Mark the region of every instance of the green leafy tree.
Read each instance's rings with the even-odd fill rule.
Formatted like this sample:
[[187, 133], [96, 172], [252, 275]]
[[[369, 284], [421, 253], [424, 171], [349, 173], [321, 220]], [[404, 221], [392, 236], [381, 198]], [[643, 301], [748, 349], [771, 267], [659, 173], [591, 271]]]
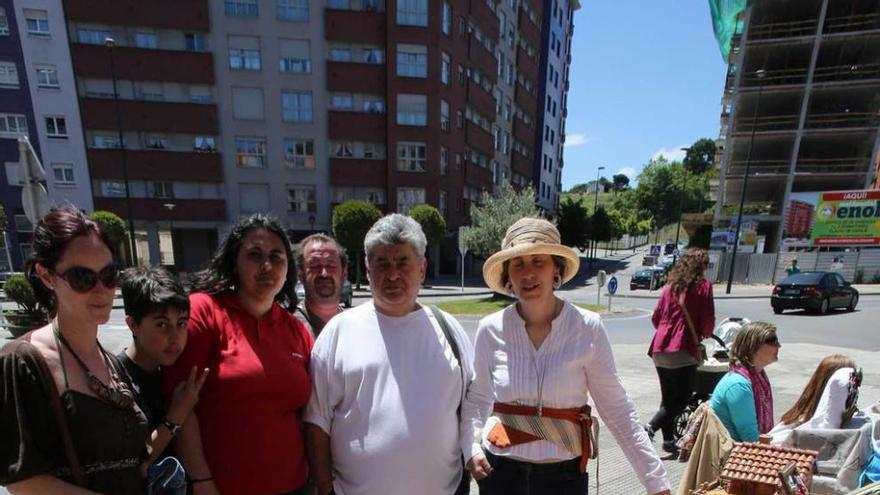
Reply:
[[581, 194], [585, 194], [589, 186], [589, 183], [579, 183], [581, 184], [577, 184], [568, 190], [569, 193]]
[[567, 246], [575, 247], [579, 249], [584, 250], [588, 247], [590, 239], [590, 218], [587, 211], [579, 201], [575, 201], [570, 197], [566, 197], [560, 203], [558, 214], [558, 227], [560, 234], [562, 243]]
[[714, 161], [716, 150], [716, 144], [712, 139], [702, 138], [692, 144], [688, 150], [683, 162], [688, 171], [696, 175], [700, 175], [712, 169], [714, 165]]
[[629, 187], [630, 180], [628, 176], [624, 174], [617, 174], [612, 177], [613, 185], [613, 190], [616, 192], [623, 191]]
[[599, 185], [603, 188], [599, 191], [601, 192], [608, 192], [608, 190], [613, 188], [613, 183], [603, 176], [599, 180]]
[[437, 208], [426, 204], [421, 204], [410, 209], [408, 214], [419, 223], [426, 237], [428, 245], [431, 249], [431, 258], [433, 259], [432, 268], [434, 275], [436, 275], [436, 270], [439, 259], [439, 247], [446, 236], [447, 232], [447, 225], [442, 215]]
[[360, 290], [361, 272], [361, 260], [363, 256], [363, 242], [367, 233], [374, 223], [382, 217], [382, 213], [371, 203], [363, 200], [348, 200], [338, 205], [333, 209], [332, 220], [332, 228], [335, 239], [346, 248], [349, 252], [354, 254], [356, 267], [355, 278], [356, 287]]
[[112, 212], [103, 210], [99, 210], [93, 212], [89, 215], [91, 219], [97, 223], [101, 229], [108, 237], [114, 245], [118, 247], [125, 239], [127, 234], [127, 228], [125, 223], [122, 218]]
[[513, 189], [508, 183], [502, 186], [498, 196], [492, 196], [484, 192], [482, 198], [481, 205], [476, 205], [471, 208], [471, 224], [464, 237], [464, 241], [470, 251], [476, 256], [486, 258], [500, 249], [501, 243], [508, 227], [521, 218], [527, 216], [539, 216], [536, 206], [533, 188], [525, 188], [519, 192]]
[[5, 211], [5, 209], [2, 204], [1, 206], [0, 204], [0, 232], [6, 232], [8, 224], [7, 223], [7, 219]]
[[677, 162], [671, 163], [661, 157], [650, 162], [643, 170], [639, 177], [635, 195], [637, 207], [640, 211], [652, 213], [658, 227], [664, 226], [676, 222], [680, 212], [695, 212], [701, 210], [701, 205], [705, 207], [705, 195], [708, 190], [708, 174], [695, 175], [686, 170], [682, 164]]
[[593, 240], [607, 242], [612, 239], [613, 229], [611, 218], [605, 208], [606, 207], [600, 205], [594, 213], [591, 220], [593, 236]]

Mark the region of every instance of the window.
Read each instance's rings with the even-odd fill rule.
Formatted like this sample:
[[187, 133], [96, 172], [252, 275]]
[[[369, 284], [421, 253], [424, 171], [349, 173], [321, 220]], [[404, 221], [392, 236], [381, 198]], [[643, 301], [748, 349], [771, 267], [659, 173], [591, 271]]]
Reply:
[[313, 117], [312, 106], [312, 94], [307, 92], [282, 92], [282, 119], [286, 122], [312, 122]]
[[308, 0], [276, 0], [276, 15], [278, 19], [287, 21], [308, 22], [309, 18], [309, 9]]
[[286, 168], [315, 169], [314, 142], [310, 139], [303, 139], [289, 138], [284, 140], [283, 145], [284, 161]]
[[7, 88], [19, 88], [19, 80], [17, 68], [15, 62], [0, 62], [0, 87]]
[[316, 190], [315, 186], [307, 186], [301, 185], [299, 186], [288, 186], [288, 211], [296, 213], [316, 213]]
[[68, 138], [65, 118], [60, 116], [49, 116], [45, 118], [47, 137], [52, 138]]
[[145, 148], [149, 149], [153, 149], [162, 150], [168, 148], [168, 142], [167, 138], [163, 135], [159, 134], [149, 134], [145, 136], [144, 141]]
[[354, 150], [354, 144], [351, 142], [332, 142], [331, 145], [333, 149], [333, 155], [338, 158], [350, 158], [354, 157], [353, 148]]
[[230, 36], [228, 53], [229, 59], [229, 68], [235, 70], [244, 70], [259, 71], [261, 68], [259, 37], [237, 36]]
[[0, 136], [16, 138], [21, 135], [28, 135], [28, 130], [27, 121], [25, 116], [20, 114], [0, 114]]
[[269, 211], [270, 195], [269, 185], [264, 183], [239, 183], [239, 202], [241, 213], [250, 213], [265, 212]]
[[156, 82], [142, 82], [137, 85], [137, 90], [139, 99], [150, 101], [164, 101], [164, 92], [162, 83]]
[[427, 126], [427, 95], [402, 94], [397, 94], [397, 125], [420, 126]]
[[236, 163], [238, 167], [253, 168], [263, 168], [266, 166], [265, 161], [265, 151], [266, 143], [265, 138], [259, 137], [245, 137], [235, 136], [236, 154]]
[[376, 48], [365, 48], [362, 53], [363, 62], [371, 64], [382, 64], [384, 61], [384, 54], [382, 49]]
[[403, 25], [424, 26], [428, 26], [428, 0], [398, 0], [397, 5], [397, 24]]
[[457, 77], [458, 81], [461, 85], [465, 83], [465, 71], [463, 66], [459, 64], [458, 66]]
[[258, 17], [258, 7], [257, 0], [225, 0], [225, 15], [233, 17]]
[[423, 78], [427, 77], [427, 47], [423, 45], [417, 45], [397, 44], [397, 75], [403, 77], [416, 77]]
[[451, 35], [452, 14], [452, 10], [450, 5], [448, 1], [444, 1], [442, 6], [441, 29], [443, 33], [447, 35], [447, 36]]
[[456, 122], [457, 128], [462, 128], [463, 126], [464, 119], [463, 114], [461, 110], [457, 110], [459, 111], [456, 111]]
[[397, 169], [401, 171], [418, 172], [424, 172], [427, 159], [427, 147], [425, 143], [419, 142], [400, 142], [397, 146]]
[[87, 29], [81, 29], [77, 29], [77, 42], [85, 44], [104, 45], [107, 38], [111, 38], [112, 34], [109, 30]]
[[185, 46], [186, 50], [199, 52], [203, 51], [207, 51], [207, 44], [205, 36], [203, 33], [185, 33]]
[[384, 144], [380, 143], [372, 143], [368, 142], [366, 143], [362, 143], [362, 157], [368, 159], [385, 159], [385, 149]]
[[441, 146], [440, 151], [439, 167], [439, 171], [440, 175], [448, 175], [448, 161], [449, 157], [448, 148]]
[[438, 209], [443, 217], [446, 218], [448, 217], [448, 196], [446, 191], [440, 189], [439, 194], [438, 205]]
[[75, 181], [73, 165], [69, 163], [53, 163], [51, 166], [54, 179], [55, 186], [75, 186]]
[[443, 52], [441, 56], [441, 66], [440, 79], [443, 84], [448, 86], [450, 83], [450, 71], [451, 61], [450, 57], [447, 53]]
[[48, 18], [48, 14], [46, 10], [28, 9], [23, 9], [24, 16], [28, 34], [36, 36], [50, 36], [50, 31]]
[[308, 40], [302, 40], [282, 39], [280, 42], [280, 50], [279, 71], [283, 73], [311, 73], [310, 50], [310, 44]]
[[331, 96], [331, 108], [335, 110], [352, 111], [354, 108], [354, 102], [352, 94], [346, 94], [338, 93]]
[[0, 8], [0, 35], [10, 35], [8, 20], [5, 9]]
[[56, 66], [46, 65], [44, 66], [35, 66], [37, 85], [40, 88], [60, 88]]
[[150, 183], [151, 193], [151, 197], [156, 198], [174, 198], [173, 182], [167, 181], [154, 181]]
[[351, 0], [329, 0], [329, 7], [334, 9], [349, 10], [351, 9]]
[[329, 55], [329, 60], [337, 62], [352, 62], [352, 53], [350, 48], [331, 48]]
[[120, 142], [118, 136], [114, 135], [103, 135], [97, 134], [93, 136], [92, 142], [94, 148], [105, 149], [115, 149], [120, 148]]
[[232, 100], [233, 118], [243, 120], [262, 120], [264, 117], [264, 94], [262, 88], [250, 88], [232, 87]]
[[450, 127], [450, 114], [449, 105], [446, 100], [441, 99], [440, 112], [440, 126], [442, 131], [448, 131]]
[[425, 204], [425, 188], [420, 188], [401, 187], [397, 189], [397, 212], [403, 214], [407, 214], [410, 209], [415, 206]]
[[157, 35], [154, 33], [136, 32], [134, 38], [135, 46], [139, 48], [155, 49], [158, 48], [158, 42]]
[[189, 101], [195, 103], [204, 103], [202, 104], [212, 103], [213, 99], [211, 89], [209, 86], [202, 86], [194, 85], [189, 87]]
[[363, 111], [370, 113], [384, 113], [385, 109], [384, 101], [377, 97], [364, 97], [363, 102]]
[[126, 193], [126, 187], [125, 182], [113, 180], [105, 180], [100, 182], [100, 190], [103, 197], [125, 197]]
[[215, 152], [216, 150], [215, 141], [213, 137], [207, 136], [195, 136], [193, 143], [193, 150], [197, 152]]

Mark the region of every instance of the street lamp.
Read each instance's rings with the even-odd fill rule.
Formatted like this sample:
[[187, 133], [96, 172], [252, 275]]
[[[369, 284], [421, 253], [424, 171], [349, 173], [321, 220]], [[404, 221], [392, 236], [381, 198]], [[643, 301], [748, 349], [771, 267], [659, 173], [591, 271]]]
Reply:
[[[675, 251], [673, 251], [673, 264], [677, 263], [679, 241], [680, 239], [680, 230], [682, 221], [683, 209], [683, 200], [685, 192], [685, 182], [686, 174], [683, 174], [679, 197], [678, 214], [678, 219], [675, 242]], [[690, 152], [690, 148], [686, 147], [679, 148], [686, 153], [685, 158], [686, 159], [688, 153]]]
[[[599, 180], [601, 171], [605, 169], [604, 165], [597, 168], [597, 179], [595, 185], [595, 196], [593, 216], [594, 220], [598, 208], [599, 188], [600, 184]], [[593, 244], [592, 249], [591, 264], [595, 261], [595, 257], [597, 250], [597, 246], [598, 241], [596, 237], [595, 223], [592, 230]]]
[[[171, 247], [172, 258], [174, 258], [174, 253], [173, 230], [173, 211], [176, 205], [175, 203], [170, 202], [162, 204], [169, 212], [169, 232]], [[176, 265], [176, 258], [175, 263]]]
[[754, 72], [758, 80], [758, 90], [755, 107], [753, 114], [749, 145], [747, 149], [746, 164], [743, 180], [734, 241], [733, 248], [726, 289], [726, 294], [730, 294], [731, 290], [735, 267], [736, 257], [740, 235], [743, 212], [750, 169], [751, 155], [753, 147], [755, 133], [758, 113], [763, 87], [762, 81], [766, 72], [762, 69], [758, 69]]
[[114, 101], [115, 105], [115, 113], [118, 136], [121, 158], [121, 165], [125, 190], [125, 198], [128, 221], [129, 236], [132, 261], [133, 266], [138, 266], [138, 261], [136, 243], [136, 238], [133, 219], [133, 209], [131, 200], [130, 187], [127, 168], [127, 157], [123, 134], [121, 114], [113, 53], [115, 42], [114, 38], [107, 37], [104, 41], [108, 49]]

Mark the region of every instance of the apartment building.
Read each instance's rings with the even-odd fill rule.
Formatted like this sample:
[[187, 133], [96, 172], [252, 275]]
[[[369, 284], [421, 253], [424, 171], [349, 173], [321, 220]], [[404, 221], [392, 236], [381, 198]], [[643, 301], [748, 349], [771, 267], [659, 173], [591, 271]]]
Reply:
[[863, 189], [875, 185], [880, 139], [880, 63], [880, 13], [877, 0], [805, 0], [797, 2], [755, 2], [743, 13], [744, 29], [735, 37], [722, 106], [722, 123], [719, 147], [724, 151], [718, 155], [719, 178], [713, 189], [717, 202], [715, 218], [735, 223], [746, 175], [744, 221], [758, 221], [758, 235], [766, 235], [766, 251], [778, 252], [784, 223], [784, 208], [793, 192]]

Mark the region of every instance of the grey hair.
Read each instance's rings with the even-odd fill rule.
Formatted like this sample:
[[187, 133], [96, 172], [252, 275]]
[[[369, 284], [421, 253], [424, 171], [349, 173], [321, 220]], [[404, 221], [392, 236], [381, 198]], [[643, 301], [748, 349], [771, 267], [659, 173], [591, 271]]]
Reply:
[[377, 221], [370, 229], [364, 238], [364, 249], [368, 261], [373, 250], [380, 246], [391, 246], [403, 243], [409, 244], [420, 257], [424, 257], [427, 243], [425, 235], [420, 224], [411, 217], [397, 213], [393, 213], [386, 216]]

